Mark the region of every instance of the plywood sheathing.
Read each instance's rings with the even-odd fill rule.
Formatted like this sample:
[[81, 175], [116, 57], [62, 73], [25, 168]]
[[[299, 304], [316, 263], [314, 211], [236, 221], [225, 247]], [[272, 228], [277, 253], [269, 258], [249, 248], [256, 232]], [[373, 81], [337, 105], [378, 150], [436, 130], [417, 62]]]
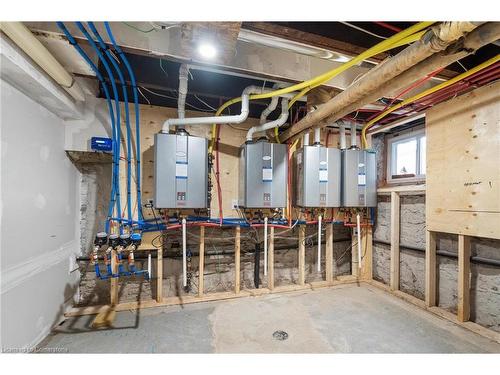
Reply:
[[500, 99], [500, 82], [474, 90], [469, 93], [441, 104], [429, 110], [426, 115], [427, 121], [426, 130], [427, 140], [426, 213], [427, 229], [431, 231], [500, 239], [500, 108], [498, 104]]

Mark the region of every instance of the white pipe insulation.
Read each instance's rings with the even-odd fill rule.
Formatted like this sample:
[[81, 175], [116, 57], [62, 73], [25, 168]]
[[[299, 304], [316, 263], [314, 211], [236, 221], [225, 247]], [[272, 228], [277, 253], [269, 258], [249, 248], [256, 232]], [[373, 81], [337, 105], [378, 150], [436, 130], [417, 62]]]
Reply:
[[342, 150], [346, 149], [346, 138], [345, 125], [344, 121], [341, 120], [337, 123], [339, 124], [340, 142], [340, 149]]
[[282, 108], [281, 115], [276, 120], [262, 124], [258, 126], [255, 126], [249, 129], [246, 136], [247, 141], [251, 141], [253, 139], [253, 135], [258, 132], [265, 131], [273, 128], [278, 127], [286, 123], [289, 114], [288, 107], [288, 98], [283, 98], [281, 102]]
[[65, 68], [60, 64], [50, 52], [33, 34], [22, 22], [0, 22], [0, 30], [3, 32], [39, 66], [51, 77], [68, 92], [71, 97], [77, 101], [84, 101], [85, 97], [82, 89], [71, 74], [67, 72]]
[[185, 64], [181, 64], [179, 71], [179, 77], [178, 100], [178, 119], [185, 119], [185, 105], [188, 89], [189, 67]]

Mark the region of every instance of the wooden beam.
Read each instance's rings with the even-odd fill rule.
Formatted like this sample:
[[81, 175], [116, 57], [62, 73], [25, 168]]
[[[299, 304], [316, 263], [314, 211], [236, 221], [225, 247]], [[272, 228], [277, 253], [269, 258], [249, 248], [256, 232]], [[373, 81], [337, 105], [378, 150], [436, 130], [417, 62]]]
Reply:
[[241, 229], [239, 226], [235, 227], [235, 292], [236, 294], [240, 293], [240, 252], [241, 248], [240, 243], [240, 237]]
[[[118, 278], [111, 278], [110, 281], [110, 304], [113, 306], [118, 304], [119, 299], [118, 288], [119, 285]], [[116, 250], [112, 249], [111, 252], [111, 265], [112, 273], [114, 274], [118, 273], [117, 254]]]
[[272, 225], [269, 229], [270, 231], [269, 235], [268, 250], [268, 288], [271, 290], [275, 289], [274, 288], [274, 229], [275, 229]]
[[372, 226], [365, 226], [367, 227], [362, 227], [361, 232], [363, 255], [362, 260], [361, 273], [360, 277], [364, 280], [371, 280], [373, 277], [373, 252], [372, 247], [373, 243], [372, 234]]
[[305, 240], [306, 226], [304, 225], [299, 225], [298, 250], [298, 284], [300, 285], [304, 285], [305, 283]]
[[424, 192], [425, 194], [426, 189], [426, 185], [424, 184], [420, 184], [422, 185], [410, 185], [394, 186], [390, 186], [382, 187], [377, 189], [377, 193], [380, 194], [396, 192]]
[[460, 322], [468, 321], [470, 317], [470, 259], [471, 253], [470, 236], [458, 235], [458, 310], [457, 317]]
[[163, 300], [163, 261], [162, 257], [163, 253], [163, 248], [161, 245], [157, 250], [157, 281], [156, 302], [161, 303]]
[[333, 223], [326, 223], [326, 237], [325, 270], [325, 278], [327, 282], [333, 282]]
[[391, 194], [391, 248], [390, 271], [390, 285], [392, 290], [399, 290], [400, 282], [400, 197], [398, 193], [393, 191]]
[[437, 277], [436, 262], [436, 232], [426, 231], [426, 240], [425, 263], [425, 301], [427, 307], [436, 306], [437, 294], [436, 281]]
[[205, 228], [204, 226], [200, 226], [199, 255], [199, 269], [198, 274], [199, 272], [198, 291], [198, 296], [202, 298], [204, 291], [204, 261], [205, 239]]

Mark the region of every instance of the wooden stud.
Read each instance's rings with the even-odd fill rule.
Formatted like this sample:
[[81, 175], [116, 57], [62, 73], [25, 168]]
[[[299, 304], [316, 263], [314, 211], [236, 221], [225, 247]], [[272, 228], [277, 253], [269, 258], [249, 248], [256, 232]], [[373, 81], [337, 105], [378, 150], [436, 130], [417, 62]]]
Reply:
[[199, 272], [198, 291], [198, 296], [202, 298], [204, 291], [204, 261], [205, 239], [205, 227], [201, 225], [200, 229], [200, 233], [199, 254], [199, 269], [198, 274]]
[[363, 254], [361, 271], [361, 275], [360, 275], [363, 280], [371, 280], [373, 277], [373, 253], [372, 246], [373, 242], [372, 237], [372, 226], [367, 226], [361, 228], [362, 234], [362, 246]]
[[157, 285], [156, 298], [156, 302], [161, 303], [163, 300], [163, 261], [162, 257], [163, 253], [163, 248], [161, 245], [157, 250]]
[[437, 276], [436, 263], [436, 232], [426, 231], [426, 241], [425, 264], [425, 301], [427, 307], [431, 307], [436, 305], [437, 295], [436, 280]]
[[390, 284], [391, 290], [399, 290], [400, 284], [400, 198], [399, 193], [393, 191], [391, 194], [391, 248], [390, 271]]
[[325, 270], [325, 278], [328, 283], [333, 282], [333, 223], [326, 223], [326, 239]]
[[236, 294], [240, 293], [240, 252], [241, 248], [240, 243], [240, 237], [241, 229], [238, 225], [235, 228], [235, 292]]
[[465, 322], [469, 320], [470, 316], [470, 259], [471, 253], [470, 236], [458, 235], [458, 312], [457, 317], [460, 322]]
[[269, 229], [270, 231], [269, 235], [268, 250], [268, 288], [271, 290], [275, 289], [274, 288], [274, 229], [275, 229], [272, 225]]
[[[112, 306], [118, 304], [119, 297], [118, 294], [118, 289], [119, 285], [118, 278], [111, 278], [110, 281], [110, 302]], [[118, 272], [117, 253], [115, 249], [111, 250], [111, 265], [112, 273], [115, 274]]]
[[305, 225], [301, 225], [299, 226], [298, 251], [298, 284], [302, 286], [303, 285], [305, 284], [305, 239], [306, 227]]

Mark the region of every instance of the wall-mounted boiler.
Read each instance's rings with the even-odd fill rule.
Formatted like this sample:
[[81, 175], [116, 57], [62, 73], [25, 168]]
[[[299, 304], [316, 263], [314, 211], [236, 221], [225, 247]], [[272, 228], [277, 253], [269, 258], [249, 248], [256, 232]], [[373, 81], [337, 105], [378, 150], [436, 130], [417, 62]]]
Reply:
[[154, 204], [156, 208], [208, 208], [208, 164], [207, 139], [200, 137], [190, 136], [186, 133], [174, 134], [159, 133], [155, 135], [154, 152]]
[[297, 151], [294, 155], [294, 191], [295, 205], [301, 207], [341, 207], [341, 151], [337, 148], [329, 148], [319, 145], [312, 146], [305, 146]]
[[238, 205], [247, 208], [277, 208], [286, 207], [287, 199], [287, 182], [288, 170], [287, 145], [283, 144], [272, 143], [263, 140], [252, 142], [248, 142], [241, 146], [240, 151], [239, 184], [239, 196]]

